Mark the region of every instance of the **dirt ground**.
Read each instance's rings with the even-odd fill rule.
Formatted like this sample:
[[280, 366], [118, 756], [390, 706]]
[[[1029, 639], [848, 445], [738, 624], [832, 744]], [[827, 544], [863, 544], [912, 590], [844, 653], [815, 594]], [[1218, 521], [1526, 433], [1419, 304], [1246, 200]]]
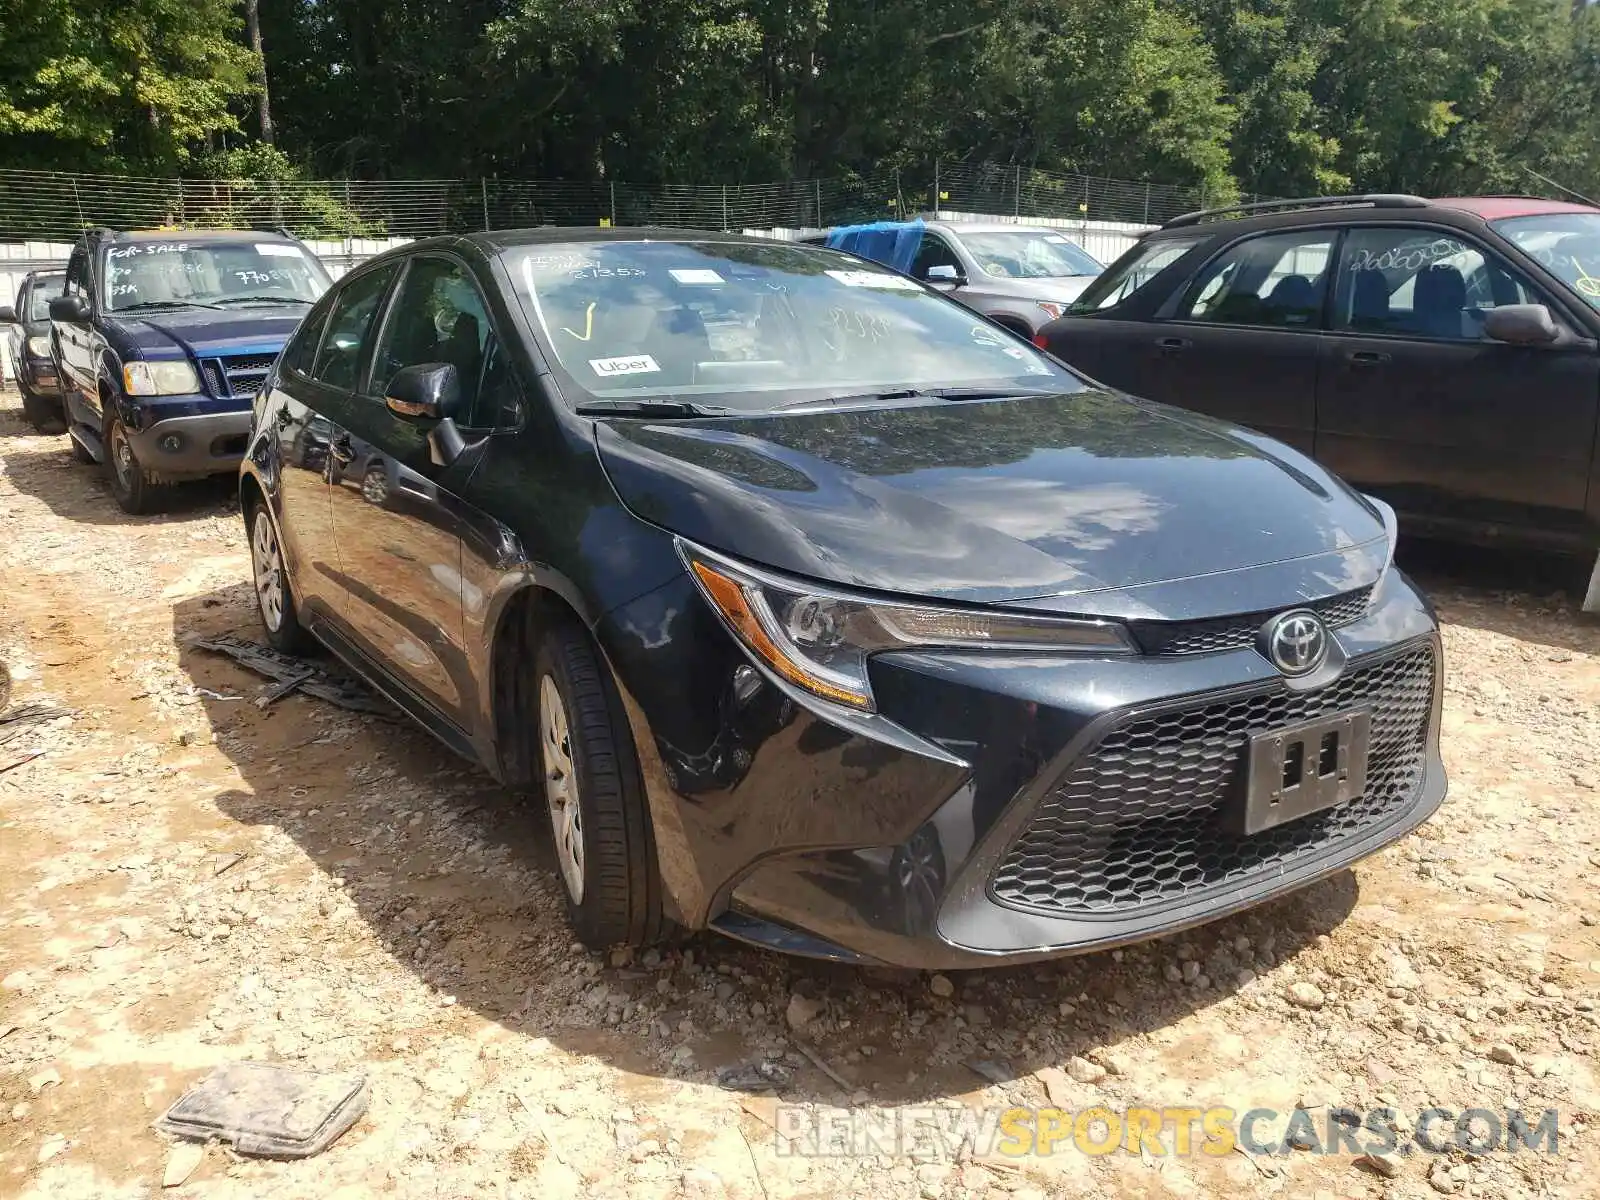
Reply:
[[[502, 791], [411, 727], [295, 695], [260, 709], [264, 681], [189, 643], [219, 631], [255, 636], [246, 546], [227, 482], [187, 488], [164, 516], [124, 518], [95, 470], [72, 463], [64, 439], [31, 436], [10, 393], [0, 398], [0, 647], [16, 678], [15, 704], [52, 700], [75, 713], [0, 746], [0, 1195], [60, 1199], [158, 1195], [174, 1149], [150, 1122], [216, 1063], [254, 1058], [366, 1074], [372, 1099], [365, 1117], [323, 1156], [294, 1164], [244, 1159], [215, 1144], [171, 1195], [206, 1197], [879, 1197], [1233, 1197], [1592, 1196], [1600, 1193], [1595, 1000], [1600, 999], [1600, 622], [1578, 616], [1565, 571], [1537, 561], [1417, 549], [1406, 560], [1435, 596], [1445, 622], [1447, 805], [1416, 837], [1308, 891], [1164, 942], [1040, 966], [937, 977], [818, 966], [706, 937], [632, 961], [583, 953], [566, 930], [538, 807]], [[1559, 1153], [1410, 1154], [1364, 1166], [1351, 1153], [1089, 1154], [1012, 1155], [969, 1145], [949, 1155], [808, 1157], [778, 1135], [779, 1103], [864, 1112], [927, 1106], [955, 1115], [1029, 1106], [1223, 1105], [1290, 1115], [1394, 1106], [1403, 1133], [1425, 1108], [1559, 1111]], [[783, 1087], [767, 1094], [724, 1087], [719, 1072], [764, 1063]]]

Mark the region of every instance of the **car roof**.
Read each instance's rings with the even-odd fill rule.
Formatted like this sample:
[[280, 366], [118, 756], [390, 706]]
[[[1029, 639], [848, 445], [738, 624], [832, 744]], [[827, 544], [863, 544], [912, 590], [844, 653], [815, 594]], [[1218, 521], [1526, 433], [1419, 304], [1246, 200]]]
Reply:
[[1531, 197], [1456, 197], [1431, 199], [1401, 194], [1378, 194], [1362, 196], [1320, 197], [1202, 210], [1175, 218], [1145, 236], [1149, 238], [1163, 238], [1231, 236], [1265, 230], [1327, 224], [1410, 221], [1422, 218], [1460, 225], [1512, 216], [1552, 213], [1597, 213], [1600, 209], [1574, 203]]
[[1434, 204], [1476, 214], [1487, 220], [1518, 216], [1579, 213], [1600, 214], [1600, 209], [1587, 205], [1570, 202], [1518, 196], [1486, 196], [1482, 197], [1447, 197], [1434, 200]]
[[137, 243], [151, 241], [215, 242], [247, 240], [260, 242], [291, 243], [297, 241], [294, 237], [281, 231], [242, 229], [160, 229], [126, 230], [101, 229], [89, 231], [104, 241], [120, 243]]
[[427, 248], [431, 246], [446, 246], [464, 240], [475, 243], [491, 251], [521, 247], [580, 242], [629, 242], [646, 241], [679, 242], [710, 241], [756, 245], [793, 245], [797, 243], [719, 231], [671, 227], [614, 227], [598, 228], [591, 226], [563, 227], [541, 227], [482, 232], [450, 237], [428, 239], [411, 244], [407, 249]]

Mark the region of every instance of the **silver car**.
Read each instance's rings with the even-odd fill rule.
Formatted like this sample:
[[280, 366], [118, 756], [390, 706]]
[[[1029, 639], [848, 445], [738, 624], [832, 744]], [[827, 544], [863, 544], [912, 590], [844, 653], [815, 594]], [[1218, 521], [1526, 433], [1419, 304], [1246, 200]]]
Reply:
[[950, 222], [921, 220], [838, 227], [816, 240], [891, 265], [951, 295], [956, 300], [1029, 338], [1058, 315], [1102, 272], [1104, 266], [1059, 230], [1008, 223]]

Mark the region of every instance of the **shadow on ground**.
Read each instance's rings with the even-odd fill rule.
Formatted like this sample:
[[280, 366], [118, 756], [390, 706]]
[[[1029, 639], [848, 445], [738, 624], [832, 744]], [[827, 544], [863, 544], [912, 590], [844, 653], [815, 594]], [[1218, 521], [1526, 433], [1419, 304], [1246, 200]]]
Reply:
[[0, 412], [0, 435], [32, 438], [30, 445], [15, 440], [3, 451], [5, 470], [19, 491], [41, 500], [59, 517], [76, 522], [109, 525], [138, 525], [179, 522], [216, 514], [217, 506], [229, 503], [236, 493], [237, 478], [230, 474], [175, 485], [165, 492], [158, 512], [135, 517], [121, 511], [108, 486], [103, 465], [79, 463], [74, 459], [67, 436], [40, 436], [23, 422], [19, 412]]
[[[1283, 961], [1346, 918], [1356, 902], [1355, 878], [1347, 871], [1293, 896], [1181, 937], [1216, 982], [1206, 990], [1172, 982], [1162, 973], [1176, 951], [1104, 953], [1044, 964], [957, 974], [954, 1000], [933, 1000], [926, 978], [914, 973], [850, 968], [782, 957], [706, 934], [687, 941], [698, 969], [687, 973], [678, 950], [668, 951], [658, 966], [606, 965], [593, 981], [569, 971], [580, 952], [572, 947], [540, 802], [502, 789], [407, 722], [342, 713], [315, 700], [292, 696], [263, 711], [249, 702], [204, 700], [218, 744], [250, 786], [218, 797], [220, 809], [243, 824], [281, 827], [324, 873], [345, 879], [362, 918], [397, 962], [487, 1019], [640, 1074], [667, 1074], [675, 1048], [693, 1048], [695, 1069], [714, 1069], [749, 1061], [788, 1033], [784, 1010], [796, 990], [826, 1002], [830, 1023], [816, 1045], [855, 1087], [871, 1088], [878, 1102], [923, 1102], [984, 1086], [967, 1061], [992, 1060], [1017, 1077], [1164, 1026], [1216, 1002], [1234, 988], [1237, 972]], [[251, 589], [243, 583], [179, 603], [173, 617], [181, 664], [196, 687], [251, 697], [258, 682], [231, 661], [187, 644], [192, 637], [230, 632], [257, 637]], [[609, 1023], [581, 997], [598, 983], [644, 1010], [659, 1008], [648, 1023]], [[806, 1068], [788, 1097], [837, 1102], [838, 1090], [821, 1072]], [[417, 929], [432, 921], [427, 949]]]

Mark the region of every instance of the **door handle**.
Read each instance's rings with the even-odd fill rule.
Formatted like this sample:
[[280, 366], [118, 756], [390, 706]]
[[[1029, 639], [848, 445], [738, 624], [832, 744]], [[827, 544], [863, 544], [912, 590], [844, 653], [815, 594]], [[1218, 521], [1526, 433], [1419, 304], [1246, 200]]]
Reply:
[[1392, 358], [1388, 353], [1373, 351], [1352, 351], [1347, 356], [1347, 361], [1354, 367], [1367, 367], [1381, 365], [1389, 362]]
[[347, 465], [354, 460], [355, 454], [350, 435], [346, 433], [342, 433], [331, 439], [329, 445], [329, 455], [342, 465]]
[[1156, 345], [1160, 353], [1167, 355], [1177, 354], [1187, 349], [1192, 344], [1188, 339], [1179, 337], [1163, 337], [1156, 340]]

